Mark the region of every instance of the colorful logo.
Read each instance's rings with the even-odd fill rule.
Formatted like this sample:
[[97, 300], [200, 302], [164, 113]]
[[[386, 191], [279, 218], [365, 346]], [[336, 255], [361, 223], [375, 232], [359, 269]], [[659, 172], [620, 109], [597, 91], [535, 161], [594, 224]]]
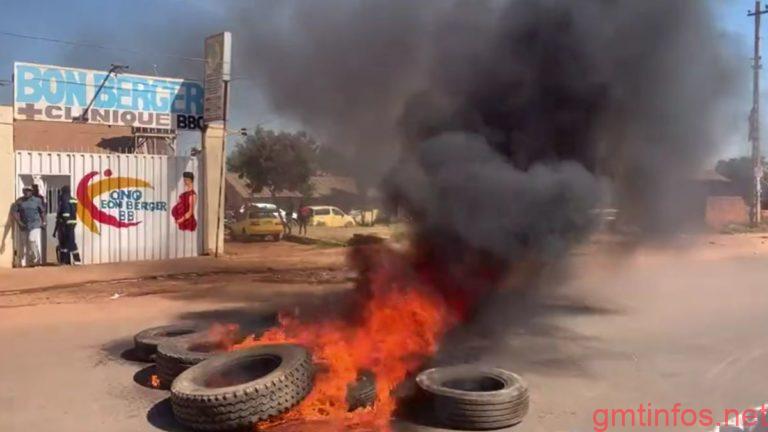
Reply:
[[86, 174], [77, 185], [76, 195], [79, 202], [78, 211], [78, 217], [87, 229], [96, 234], [100, 234], [99, 223], [119, 229], [140, 225], [141, 221], [136, 220], [138, 211], [167, 211], [167, 201], [145, 201], [143, 189], [150, 189], [154, 187], [148, 182], [139, 178], [127, 177], [112, 177], [112, 171], [108, 169], [103, 172], [103, 178], [97, 181], [91, 182], [99, 174], [96, 170]]

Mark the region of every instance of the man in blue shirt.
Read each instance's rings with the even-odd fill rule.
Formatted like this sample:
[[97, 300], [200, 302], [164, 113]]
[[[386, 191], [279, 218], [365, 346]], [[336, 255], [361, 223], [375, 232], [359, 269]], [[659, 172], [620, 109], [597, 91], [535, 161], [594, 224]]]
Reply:
[[15, 202], [13, 214], [22, 234], [22, 250], [21, 265], [33, 267], [37, 265], [41, 264], [42, 255], [41, 248], [41, 233], [42, 229], [45, 225], [45, 211], [42, 200], [34, 196], [32, 188], [24, 187], [22, 197]]

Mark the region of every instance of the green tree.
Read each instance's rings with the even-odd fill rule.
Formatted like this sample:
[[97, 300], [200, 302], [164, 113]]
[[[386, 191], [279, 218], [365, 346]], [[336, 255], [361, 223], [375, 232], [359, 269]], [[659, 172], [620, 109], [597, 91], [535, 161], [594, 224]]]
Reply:
[[275, 131], [259, 127], [252, 134], [246, 136], [236, 147], [228, 159], [228, 169], [244, 179], [253, 192], [258, 192], [265, 188], [270, 194], [274, 204], [278, 205], [276, 197], [279, 191], [297, 191], [305, 196], [311, 196], [312, 190], [310, 179], [314, 171], [313, 162], [313, 152], [317, 145], [313, 138], [304, 132], [295, 132]]
[[[751, 157], [740, 157], [723, 160], [719, 160], [716, 165], [715, 171], [732, 182], [738, 189], [740, 193], [745, 199], [749, 199], [752, 193], [754, 177], [752, 162]], [[768, 183], [765, 182], [768, 177], [768, 173], [764, 170], [762, 183], [761, 183], [763, 191], [767, 190]], [[765, 161], [763, 158], [763, 165], [765, 168]]]

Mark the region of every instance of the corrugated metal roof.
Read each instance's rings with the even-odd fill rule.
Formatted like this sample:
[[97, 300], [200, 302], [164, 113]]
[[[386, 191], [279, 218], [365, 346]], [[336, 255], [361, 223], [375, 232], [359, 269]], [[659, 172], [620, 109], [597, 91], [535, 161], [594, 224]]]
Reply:
[[730, 182], [730, 180], [718, 173], [713, 169], [708, 169], [700, 172], [695, 178], [696, 180], [703, 181], [719, 181]]
[[[357, 194], [358, 192], [355, 180], [351, 177], [331, 176], [314, 176], [309, 179], [314, 188], [314, 195], [317, 197], [327, 196], [339, 191], [351, 194]], [[266, 189], [256, 193], [250, 193], [250, 189], [244, 179], [240, 179], [236, 173], [226, 173], [226, 179], [233, 187], [242, 198], [255, 197], [272, 197]], [[277, 193], [277, 197], [294, 198], [301, 197], [301, 194], [295, 191], [281, 191]]]

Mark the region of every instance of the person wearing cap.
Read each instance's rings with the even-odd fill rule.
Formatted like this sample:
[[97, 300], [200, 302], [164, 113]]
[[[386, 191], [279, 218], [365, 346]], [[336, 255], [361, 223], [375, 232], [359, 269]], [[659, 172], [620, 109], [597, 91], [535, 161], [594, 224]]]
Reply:
[[77, 222], [77, 199], [71, 196], [70, 187], [66, 185], [60, 189], [55, 235], [58, 237], [58, 260], [60, 264], [69, 265], [80, 262], [80, 256], [76, 242], [75, 235], [75, 229]]
[[23, 187], [23, 196], [14, 203], [13, 216], [20, 229], [22, 237], [22, 248], [21, 265], [27, 267], [33, 267], [40, 264], [42, 260], [41, 241], [41, 231], [45, 224], [45, 209], [42, 201], [33, 195], [33, 189], [30, 187]]

